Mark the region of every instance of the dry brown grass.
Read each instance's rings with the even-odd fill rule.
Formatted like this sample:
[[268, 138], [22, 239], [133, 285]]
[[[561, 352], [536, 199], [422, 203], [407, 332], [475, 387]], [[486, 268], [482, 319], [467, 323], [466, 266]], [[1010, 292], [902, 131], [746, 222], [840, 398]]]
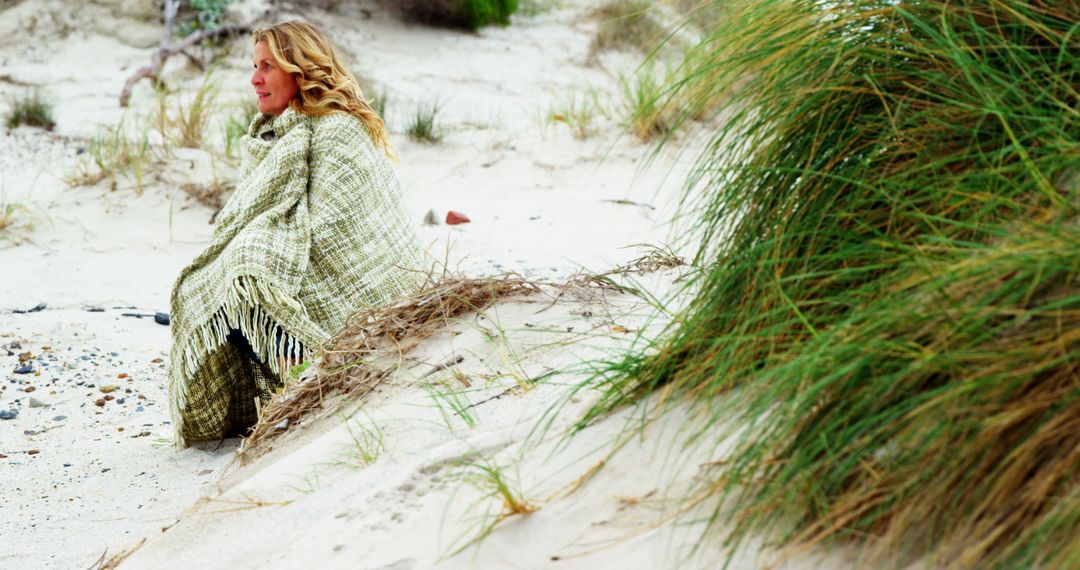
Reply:
[[585, 302], [601, 300], [606, 293], [640, 293], [613, 281], [612, 276], [633, 273], [641, 274], [684, 265], [684, 261], [668, 249], [645, 245], [644, 255], [624, 265], [600, 274], [578, 274], [561, 283], [527, 279], [510, 273], [489, 277], [473, 278], [444, 274], [429, 277], [421, 290], [388, 306], [365, 308], [355, 313], [343, 329], [322, 347], [316, 367], [300, 381], [289, 385], [260, 411], [259, 420], [241, 446], [240, 457], [246, 462], [258, 454], [266, 441], [286, 431], [276, 427], [283, 422], [289, 427], [310, 413], [329, 407], [328, 399], [334, 395], [345, 395], [349, 401], [365, 397], [397, 370], [406, 354], [427, 338], [449, 329], [455, 319], [484, 309], [498, 301], [512, 297], [549, 293], [554, 303], [568, 294]]
[[197, 201], [215, 210], [215, 215], [223, 206], [230, 193], [235, 189], [235, 184], [229, 183], [225, 183], [216, 180], [210, 184], [187, 183], [182, 185], [181, 189]]
[[328, 397], [334, 394], [343, 394], [352, 398], [362, 398], [368, 395], [397, 368], [401, 358], [424, 339], [446, 330], [454, 318], [484, 309], [499, 300], [518, 295], [531, 295], [541, 292], [541, 284], [509, 273], [492, 277], [474, 278], [443, 275], [438, 281], [430, 279], [420, 291], [391, 305], [364, 309], [354, 314], [344, 328], [323, 346], [315, 374], [285, 390], [261, 410], [259, 421], [241, 447], [241, 457], [245, 458], [264, 441], [281, 432], [275, 427], [285, 419], [290, 426], [309, 413], [324, 408]]

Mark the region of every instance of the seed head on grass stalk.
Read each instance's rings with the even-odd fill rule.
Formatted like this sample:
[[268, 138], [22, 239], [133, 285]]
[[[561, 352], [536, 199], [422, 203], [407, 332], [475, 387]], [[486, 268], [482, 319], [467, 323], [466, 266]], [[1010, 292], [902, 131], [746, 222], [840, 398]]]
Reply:
[[1080, 476], [1080, 195], [1075, 174], [1080, 171], [1079, 2], [1073, 0], [855, 1], [766, 0], [724, 3], [725, 18], [687, 60], [674, 81], [674, 97], [719, 104], [730, 120], [716, 135], [687, 186], [707, 189], [684, 198], [684, 209], [699, 212], [698, 295], [650, 351], [614, 365], [590, 418], [659, 390], [684, 396], [718, 419], [735, 413], [716, 396], [730, 392], [739, 403], [740, 443], [717, 471], [714, 492], [733, 518], [732, 547], [756, 531], [779, 531], [796, 547], [831, 539], [875, 540], [881, 555], [899, 561], [926, 556], [957, 567], [1068, 567], [1080, 564], [1080, 518], [1074, 514]]

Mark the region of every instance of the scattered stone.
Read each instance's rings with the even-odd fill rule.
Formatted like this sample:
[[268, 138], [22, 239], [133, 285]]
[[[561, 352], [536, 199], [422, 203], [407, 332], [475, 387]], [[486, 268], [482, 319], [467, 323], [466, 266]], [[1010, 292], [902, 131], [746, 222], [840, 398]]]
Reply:
[[197, 474], [197, 476], [203, 476], [211, 474], [215, 470], [211, 469], [202, 469], [204, 470], [200, 470]]
[[29, 309], [14, 309], [12, 313], [21, 314], [39, 312], [44, 310], [48, 307], [46, 303], [42, 302]]
[[29, 406], [32, 408], [40, 408], [49, 407], [49, 404], [41, 401], [33, 397], [29, 398]]
[[35, 430], [24, 430], [24, 432], [23, 432], [25, 436], [32, 436], [38, 434], [39, 432]]
[[40, 453], [40, 451], [36, 449], [30, 449], [32, 450], [28, 450], [27, 453], [29, 455], [35, 455]]
[[0, 453], [0, 459], [4, 459], [8, 457], [8, 456], [2, 453]]
[[436, 214], [434, 210], [429, 209], [424, 218], [423, 223], [426, 225], [430, 225], [435, 226], [439, 224]]
[[121, 397], [122, 398], [119, 398], [115, 401], [119, 404], [124, 404], [126, 400], [125, 398]]
[[20, 363], [27, 361], [31, 359], [32, 359], [32, 353], [29, 351], [18, 354], [18, 358]]
[[13, 419], [18, 416], [18, 410], [11, 409], [13, 410], [0, 410], [0, 420], [9, 420]]
[[121, 426], [117, 428], [118, 433], [119, 432], [123, 432], [125, 428], [122, 426]]
[[162, 363], [164, 359], [160, 358], [156, 358], [152, 360], [151, 359], [151, 363], [156, 364]]
[[448, 212], [445, 221], [447, 225], [456, 225], [465, 223], [469, 223], [471, 221], [465, 214], [452, 210]]
[[99, 407], [101, 407], [105, 406], [107, 400], [103, 399], [98, 399], [96, 400], [95, 401], [95, 405]]
[[14, 350], [20, 349], [22, 348], [21, 344], [17, 341], [11, 341], [6, 347], [6, 348]]
[[286, 418], [278, 422], [274, 427], [275, 430], [282, 430], [287, 428], [289, 424], [289, 420], [290, 419]]
[[170, 317], [169, 313], [161, 312], [156, 312], [154, 315], [154, 319], [156, 323], [167, 326], [170, 324]]
[[120, 379], [128, 378], [128, 374], [126, 373], [121, 373], [117, 375], [117, 378]]
[[102, 398], [106, 401], [111, 401], [115, 399], [115, 397], [111, 395], [107, 395]]
[[28, 386], [23, 389], [24, 392], [29, 393], [33, 392], [37, 389], [36, 388], [35, 386]]
[[138, 434], [134, 436], [132, 436], [132, 438], [145, 437], [150, 436], [152, 432], [148, 431], [143, 431]]
[[99, 391], [106, 394], [114, 391], [120, 388], [119, 387], [118, 385], [107, 385], [105, 386], [100, 386]]
[[134, 410], [137, 412], [142, 412], [144, 411], [144, 407], [143, 406], [139, 406]]
[[33, 372], [33, 365], [31, 360], [24, 365], [16, 368], [14, 371], [15, 374], [28, 374]]
[[91, 306], [89, 307], [84, 308], [84, 311], [89, 312], [104, 312], [105, 310], [103, 307]]
[[67, 416], [63, 415], [59, 415], [52, 418], [53, 421], [62, 421], [67, 419]]

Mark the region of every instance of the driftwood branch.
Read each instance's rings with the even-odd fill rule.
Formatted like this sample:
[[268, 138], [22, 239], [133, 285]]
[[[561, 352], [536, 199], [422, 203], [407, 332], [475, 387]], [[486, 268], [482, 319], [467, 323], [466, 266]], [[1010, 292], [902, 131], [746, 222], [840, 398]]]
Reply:
[[126, 107], [129, 101], [132, 89], [137, 82], [144, 78], [152, 78], [156, 82], [160, 82], [159, 75], [168, 58], [179, 53], [183, 53], [189, 48], [209, 39], [214, 39], [249, 33], [252, 29], [251, 24], [226, 25], [193, 33], [178, 43], [173, 44], [174, 31], [180, 0], [166, 0], [163, 7], [164, 23], [164, 33], [158, 49], [152, 57], [150, 65], [138, 69], [128, 78], [118, 100], [121, 107]]

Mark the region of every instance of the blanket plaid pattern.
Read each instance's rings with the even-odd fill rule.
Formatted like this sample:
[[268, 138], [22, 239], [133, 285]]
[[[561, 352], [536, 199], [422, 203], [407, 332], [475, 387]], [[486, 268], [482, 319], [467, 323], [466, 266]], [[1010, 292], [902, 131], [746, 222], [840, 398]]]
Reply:
[[237, 189], [220, 212], [209, 245], [178, 276], [171, 291], [172, 342], [169, 373], [170, 406], [178, 445], [239, 435], [256, 422], [256, 398], [263, 404], [284, 385], [283, 361], [299, 362], [341, 328], [350, 314], [364, 306], [381, 305], [414, 291], [420, 282], [421, 255], [415, 233], [401, 203], [401, 189], [388, 159], [358, 119], [341, 111], [315, 118], [288, 109], [278, 116], [258, 114], [249, 126]]

